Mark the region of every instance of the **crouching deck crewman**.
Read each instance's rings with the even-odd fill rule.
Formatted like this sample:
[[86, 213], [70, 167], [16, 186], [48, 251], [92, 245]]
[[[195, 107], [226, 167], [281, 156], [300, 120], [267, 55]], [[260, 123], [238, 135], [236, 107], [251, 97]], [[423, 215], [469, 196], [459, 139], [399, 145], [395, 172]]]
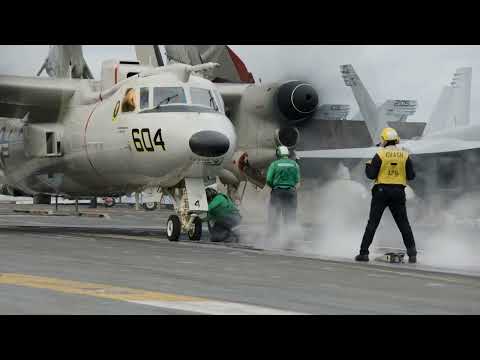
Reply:
[[355, 261], [369, 261], [369, 248], [372, 242], [377, 228], [379, 224], [385, 208], [389, 207], [393, 217], [402, 235], [404, 244], [405, 244], [410, 263], [416, 263], [416, 250], [414, 238], [407, 215], [405, 189], [408, 180], [413, 180], [415, 176], [412, 162], [407, 151], [397, 146], [400, 140], [399, 136], [395, 129], [391, 128], [385, 128], [380, 135], [382, 147], [373, 158], [373, 159], [366, 164], [366, 176], [370, 179], [375, 180], [375, 184], [372, 190], [372, 197], [369, 218], [360, 248], [360, 254], [355, 257]]
[[234, 228], [238, 226], [241, 222], [241, 217], [238, 209], [233, 202], [227, 195], [218, 192], [212, 188], [207, 188], [206, 191], [208, 206], [208, 214], [204, 221], [209, 222], [213, 220], [214, 224], [211, 228], [209, 225], [210, 233], [210, 240], [213, 242], [238, 242], [238, 237], [234, 231]]

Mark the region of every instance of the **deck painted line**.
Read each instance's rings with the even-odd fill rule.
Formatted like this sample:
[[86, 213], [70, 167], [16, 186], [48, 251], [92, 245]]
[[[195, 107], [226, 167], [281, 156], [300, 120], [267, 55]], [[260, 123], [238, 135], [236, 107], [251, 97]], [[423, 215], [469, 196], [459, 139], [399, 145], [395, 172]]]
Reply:
[[190, 302], [186, 301], [180, 302], [150, 301], [135, 301], [135, 303], [176, 310], [201, 313], [203, 314], [216, 315], [307, 315], [305, 314], [271, 308], [239, 303], [208, 300], [207, 301], [197, 302]]
[[56, 292], [96, 297], [101, 298], [170, 309], [214, 315], [240, 315], [244, 314], [259, 315], [286, 315], [301, 314], [298, 313], [265, 307], [239, 303], [218, 301], [205, 298], [166, 293], [101, 284], [66, 280], [62, 279], [14, 273], [0, 273], [0, 285], [9, 285], [51, 290]]

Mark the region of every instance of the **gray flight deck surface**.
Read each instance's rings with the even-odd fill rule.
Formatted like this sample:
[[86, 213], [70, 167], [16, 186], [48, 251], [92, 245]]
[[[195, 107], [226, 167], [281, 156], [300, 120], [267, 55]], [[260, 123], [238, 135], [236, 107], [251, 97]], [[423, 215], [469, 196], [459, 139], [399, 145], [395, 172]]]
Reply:
[[[357, 264], [350, 260], [310, 256], [290, 251], [266, 251], [247, 246], [210, 244], [206, 233], [200, 243], [185, 241], [174, 243], [166, 241], [163, 228], [170, 212], [165, 210], [146, 212], [120, 207], [106, 210], [100, 207], [95, 211], [109, 214], [110, 218], [62, 216], [45, 216], [14, 213], [13, 209], [35, 207], [1, 204], [0, 209], [0, 314], [172, 314], [231, 313], [274, 313], [278, 312], [312, 314], [480, 314], [480, 273], [465, 275], [439, 271], [420, 265], [394, 265], [377, 263]], [[115, 299], [115, 291], [101, 288], [95, 290], [100, 297], [80, 293], [88, 290], [91, 284], [106, 284], [121, 293], [128, 293], [127, 288], [156, 293], [140, 295], [134, 302]], [[83, 205], [80, 211], [89, 211]], [[185, 300], [181, 296], [194, 298]]]

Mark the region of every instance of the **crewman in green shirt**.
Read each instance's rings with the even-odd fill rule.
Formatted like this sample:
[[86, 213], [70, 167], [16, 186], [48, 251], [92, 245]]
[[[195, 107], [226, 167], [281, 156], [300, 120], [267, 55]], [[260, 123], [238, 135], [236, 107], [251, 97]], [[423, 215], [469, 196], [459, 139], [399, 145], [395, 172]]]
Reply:
[[238, 241], [238, 237], [232, 229], [239, 225], [241, 221], [241, 217], [239, 211], [231, 199], [226, 195], [222, 193], [218, 193], [214, 188], [207, 188], [206, 192], [208, 204], [208, 216], [203, 220], [209, 222], [213, 220], [214, 224], [211, 228], [209, 225], [210, 233], [210, 240], [213, 242], [229, 242]]
[[276, 231], [278, 220], [282, 215], [285, 224], [290, 224], [296, 222], [297, 200], [297, 196], [296, 187], [300, 180], [300, 167], [296, 161], [289, 159], [289, 151], [287, 147], [283, 146], [279, 146], [276, 151], [277, 159], [269, 166], [267, 174], [267, 185], [272, 189], [271, 193], [269, 215], [269, 224], [271, 230]]

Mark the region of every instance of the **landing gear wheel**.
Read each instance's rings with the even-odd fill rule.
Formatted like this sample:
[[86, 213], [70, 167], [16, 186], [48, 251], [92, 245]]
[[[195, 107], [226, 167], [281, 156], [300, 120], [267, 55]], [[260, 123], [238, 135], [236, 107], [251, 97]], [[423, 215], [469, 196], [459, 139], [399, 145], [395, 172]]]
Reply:
[[145, 210], [148, 211], [152, 211], [156, 210], [158, 206], [157, 203], [158, 202], [147, 202], [142, 205]]
[[200, 218], [196, 217], [193, 222], [192, 224], [192, 228], [188, 231], [188, 235], [189, 239], [193, 241], [197, 241], [200, 240], [202, 233], [202, 222]]
[[175, 242], [179, 240], [179, 238], [181, 230], [181, 225], [179, 217], [175, 215], [172, 215], [168, 218], [167, 223], [167, 237], [169, 241], [173, 241]]

